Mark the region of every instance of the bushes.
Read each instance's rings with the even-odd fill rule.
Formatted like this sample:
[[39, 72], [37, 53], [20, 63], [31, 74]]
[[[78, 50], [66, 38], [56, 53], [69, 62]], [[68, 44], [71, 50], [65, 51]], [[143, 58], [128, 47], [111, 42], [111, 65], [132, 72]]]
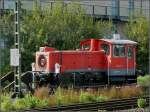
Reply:
[[137, 82], [140, 86], [145, 87], [149, 87], [150, 83], [150, 75], [146, 75], [144, 76], [140, 76], [137, 78]]
[[146, 105], [146, 99], [144, 99], [140, 98], [139, 100], [138, 98], [137, 104], [139, 108], [144, 108]]
[[142, 89], [142, 93], [145, 94], [149, 94], [149, 90], [150, 80], [150, 75], [146, 75], [144, 76], [139, 76], [137, 79], [137, 83]]
[[37, 106], [39, 101], [40, 100], [35, 97], [30, 95], [26, 95], [24, 99], [26, 107], [29, 108], [33, 108]]
[[48, 106], [49, 102], [48, 103], [48, 99], [41, 99], [41, 100], [36, 97], [29, 94], [26, 95], [25, 98], [20, 99], [16, 98], [17, 99], [11, 99], [11, 96], [7, 94], [6, 93], [6, 97], [4, 93], [4, 95], [2, 95], [2, 100], [1, 107], [2, 105], [1, 111], [8, 112], [6, 111], [10, 112], [12, 110], [18, 110], [30, 108], [40, 107], [44, 107]]
[[24, 99], [26, 107], [29, 108], [42, 107], [44, 107], [48, 106], [48, 102], [49, 103], [47, 98], [49, 97], [41, 99], [39, 99], [37, 97], [30, 95], [26, 95]]
[[91, 102], [95, 102], [96, 100], [96, 96], [87, 92], [85, 92], [81, 91], [80, 96], [80, 102], [84, 103]]
[[7, 100], [1, 103], [1, 110], [5, 112], [8, 112], [14, 109], [12, 103], [12, 101], [11, 100]]
[[109, 97], [105, 96], [101, 96], [103, 95], [99, 96], [98, 96], [96, 100], [98, 102], [108, 101], [109, 99]]

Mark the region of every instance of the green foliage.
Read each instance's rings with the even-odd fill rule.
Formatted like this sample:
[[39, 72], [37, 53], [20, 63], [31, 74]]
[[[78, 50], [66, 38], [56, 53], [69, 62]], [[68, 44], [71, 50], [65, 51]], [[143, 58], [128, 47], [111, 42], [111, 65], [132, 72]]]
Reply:
[[144, 76], [140, 76], [137, 78], [137, 82], [140, 86], [145, 87], [149, 87], [150, 83], [150, 75], [146, 75]]
[[139, 100], [138, 98], [137, 104], [139, 108], [144, 108], [146, 105], [146, 99], [144, 99], [140, 98]]
[[80, 102], [85, 103], [91, 102], [95, 102], [96, 100], [96, 96], [91, 94], [87, 92], [81, 92], [80, 95]]
[[57, 105], [62, 105], [63, 104], [63, 100], [62, 91], [60, 87], [59, 86], [56, 92], [55, 91], [56, 101]]
[[10, 94], [6, 93], [8, 94], [4, 93], [6, 94], [2, 94], [0, 95], [1, 99], [1, 103], [2, 102], [9, 100], [10, 100]]
[[12, 101], [10, 97], [11, 94], [7, 93], [4, 93], [0, 95], [1, 99], [1, 107], [0, 111], [4, 112], [8, 112], [14, 109], [13, 104], [12, 106]]
[[[127, 96], [122, 93], [129, 94], [128, 96], [138, 96], [134, 93], [138, 93], [139, 89], [136, 89], [136, 87], [132, 87], [124, 88], [117, 89], [113, 87], [112, 89], [110, 88], [105, 88], [98, 91], [86, 91], [80, 90], [82, 91], [74, 90], [73, 88], [65, 89], [58, 87], [54, 95], [48, 95], [42, 92], [46, 92], [48, 88], [40, 88], [35, 92], [40, 92], [42, 93], [32, 95], [30, 94], [26, 94], [24, 98], [20, 99], [11, 99], [11, 94], [3, 94], [1, 95], [1, 99], [2, 103], [1, 103], [3, 112], [4, 111], [11, 111], [15, 110], [16, 111], [20, 111], [21, 109], [40, 108], [51, 106], [56, 106], [73, 104], [80, 103], [98, 102], [107, 101], [113, 98], [124, 98]], [[137, 105], [143, 105], [145, 104], [141, 103]], [[142, 101], [137, 101], [140, 102], [144, 102]], [[118, 92], [116, 95], [116, 91]], [[124, 92], [127, 91], [126, 93]], [[131, 90], [128, 90], [129, 89]]]
[[17, 99], [19, 98], [15, 99], [14, 103], [13, 101], [13, 106], [15, 110], [19, 110], [24, 109], [26, 108], [25, 101], [24, 99]]
[[144, 70], [148, 72], [149, 66], [148, 67], [149, 63], [148, 65], [149, 59], [148, 60], [149, 54], [149, 35], [148, 37], [149, 33], [149, 21], [146, 17], [140, 16], [138, 17], [136, 17], [136, 19], [131, 18], [129, 22], [129, 23], [126, 24], [126, 30], [125, 32], [128, 38], [137, 42], [138, 42], [137, 53], [137, 65], [138, 69], [140, 69]]
[[0, 110], [5, 112], [9, 111], [7, 112], [14, 110], [19, 110], [28, 108], [43, 107], [47, 107], [49, 103], [48, 100], [49, 99], [43, 99], [39, 100], [39, 99], [29, 94], [26, 95], [25, 98], [20, 99], [16, 98], [17, 99], [11, 99], [11, 94], [4, 94], [2, 95], [1, 96], [1, 103], [2, 109]]
[[24, 99], [25, 104], [27, 108], [33, 108], [37, 106], [39, 102], [39, 100], [35, 97], [31, 95], [26, 95]]
[[99, 102], [108, 101], [110, 99], [106, 96], [103, 96], [101, 95], [99, 96], [95, 99]]
[[7, 100], [1, 103], [1, 110], [5, 112], [8, 112], [14, 109], [13, 104], [12, 106], [12, 101], [11, 100]]
[[38, 107], [43, 107], [41, 108], [46, 107], [47, 107], [49, 103], [48, 99], [44, 99], [42, 100], [38, 100], [37, 108]]
[[0, 64], [1, 64], [0, 68], [1, 66], [0, 70], [1, 68], [1, 73], [4, 74], [11, 70], [10, 65], [10, 57], [9, 59], [10, 55], [10, 48], [13, 44], [14, 36], [14, 29], [13, 31], [14, 24], [12, 20], [13, 20], [13, 13], [9, 13], [9, 14], [2, 16], [2, 18], [0, 20], [0, 41], [3, 41], [5, 44], [5, 49], [3, 48], [1, 48], [0, 52], [0, 56], [2, 60], [1, 60]]

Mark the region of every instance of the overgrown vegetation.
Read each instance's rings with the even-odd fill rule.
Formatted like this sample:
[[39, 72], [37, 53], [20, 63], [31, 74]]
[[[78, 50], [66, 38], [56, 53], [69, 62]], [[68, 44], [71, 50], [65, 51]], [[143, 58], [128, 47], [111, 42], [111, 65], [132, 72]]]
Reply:
[[2, 110], [4, 111], [17, 110], [31, 108], [43, 107], [52, 106], [56, 106], [73, 104], [80, 103], [98, 102], [107, 101], [112, 99], [121, 98], [127, 98], [135, 96], [140, 96], [141, 94], [141, 89], [138, 87], [131, 87], [115, 88], [117, 87], [99, 89], [99, 90], [92, 89], [88, 89], [82, 90], [84, 89], [78, 90], [76, 90], [72, 88], [65, 89], [59, 88], [55, 91], [55, 94], [51, 95], [49, 95], [49, 90], [47, 87], [43, 87], [36, 90], [34, 95], [27, 94], [24, 98], [20, 99], [11, 99], [10, 96], [12, 94], [4, 94], [0, 97], [2, 97], [2, 101], [1, 106], [2, 104]]
[[144, 76], [139, 76], [137, 79], [137, 84], [138, 84], [143, 87], [149, 87], [150, 85], [150, 75], [146, 75]]
[[126, 29], [125, 27], [126, 31], [125, 32], [128, 38], [137, 42], [138, 43], [137, 48], [137, 69], [139, 69], [143, 70], [148, 73], [149, 67], [149, 62], [148, 64], [149, 60], [149, 23], [150, 23], [148, 19], [145, 17], [141, 15], [139, 15], [135, 17], [131, 17], [129, 21], [130, 22], [126, 24]]
[[143, 76], [139, 76], [137, 79], [137, 83], [142, 89], [142, 93], [145, 94], [149, 94], [150, 78], [150, 75], [147, 75]]
[[139, 100], [138, 98], [137, 104], [139, 108], [144, 108], [146, 105], [146, 99], [140, 98]]
[[79, 97], [80, 102], [84, 103], [89, 102], [95, 102], [96, 100], [96, 96], [87, 92], [85, 92], [81, 91], [81, 93]]

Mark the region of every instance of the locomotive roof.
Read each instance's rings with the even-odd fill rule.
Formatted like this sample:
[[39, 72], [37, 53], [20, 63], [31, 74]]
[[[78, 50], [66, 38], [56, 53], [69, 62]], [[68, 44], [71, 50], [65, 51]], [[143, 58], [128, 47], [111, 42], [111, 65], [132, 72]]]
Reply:
[[113, 44], [132, 44], [137, 45], [137, 42], [129, 40], [125, 40], [117, 39], [119, 40], [113, 39], [99, 39]]

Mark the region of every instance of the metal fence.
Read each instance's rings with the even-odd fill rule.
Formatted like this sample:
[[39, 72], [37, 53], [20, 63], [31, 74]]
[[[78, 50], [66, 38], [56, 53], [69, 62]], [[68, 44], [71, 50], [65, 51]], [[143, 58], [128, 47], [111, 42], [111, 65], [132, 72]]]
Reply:
[[[144, 16], [148, 17], [149, 13], [149, 0], [139, 1], [141, 0], [134, 0], [134, 3], [130, 2], [132, 3], [128, 2], [131, 0], [120, 0], [118, 4], [114, 6], [112, 0], [102, 0], [100, 1], [92, 1], [84, 2], [86, 1], [76, 2], [82, 5], [81, 6], [86, 12], [86, 14], [91, 15], [98, 18], [105, 18], [107, 19], [111, 17], [113, 19], [127, 20], [128, 17], [132, 14], [142, 14]], [[57, 2], [55, 2], [51, 0], [39, 0], [40, 2], [41, 9], [48, 6], [52, 9], [56, 3]], [[22, 8], [29, 10], [32, 10], [34, 2], [32, 1], [34, 0], [22, 0]], [[4, 4], [3, 8], [6, 9], [14, 9], [14, 1], [16, 0], [7, 0], [2, 4]], [[62, 3], [67, 4], [63, 6], [65, 6], [71, 2], [68, 0], [67, 0]]]

